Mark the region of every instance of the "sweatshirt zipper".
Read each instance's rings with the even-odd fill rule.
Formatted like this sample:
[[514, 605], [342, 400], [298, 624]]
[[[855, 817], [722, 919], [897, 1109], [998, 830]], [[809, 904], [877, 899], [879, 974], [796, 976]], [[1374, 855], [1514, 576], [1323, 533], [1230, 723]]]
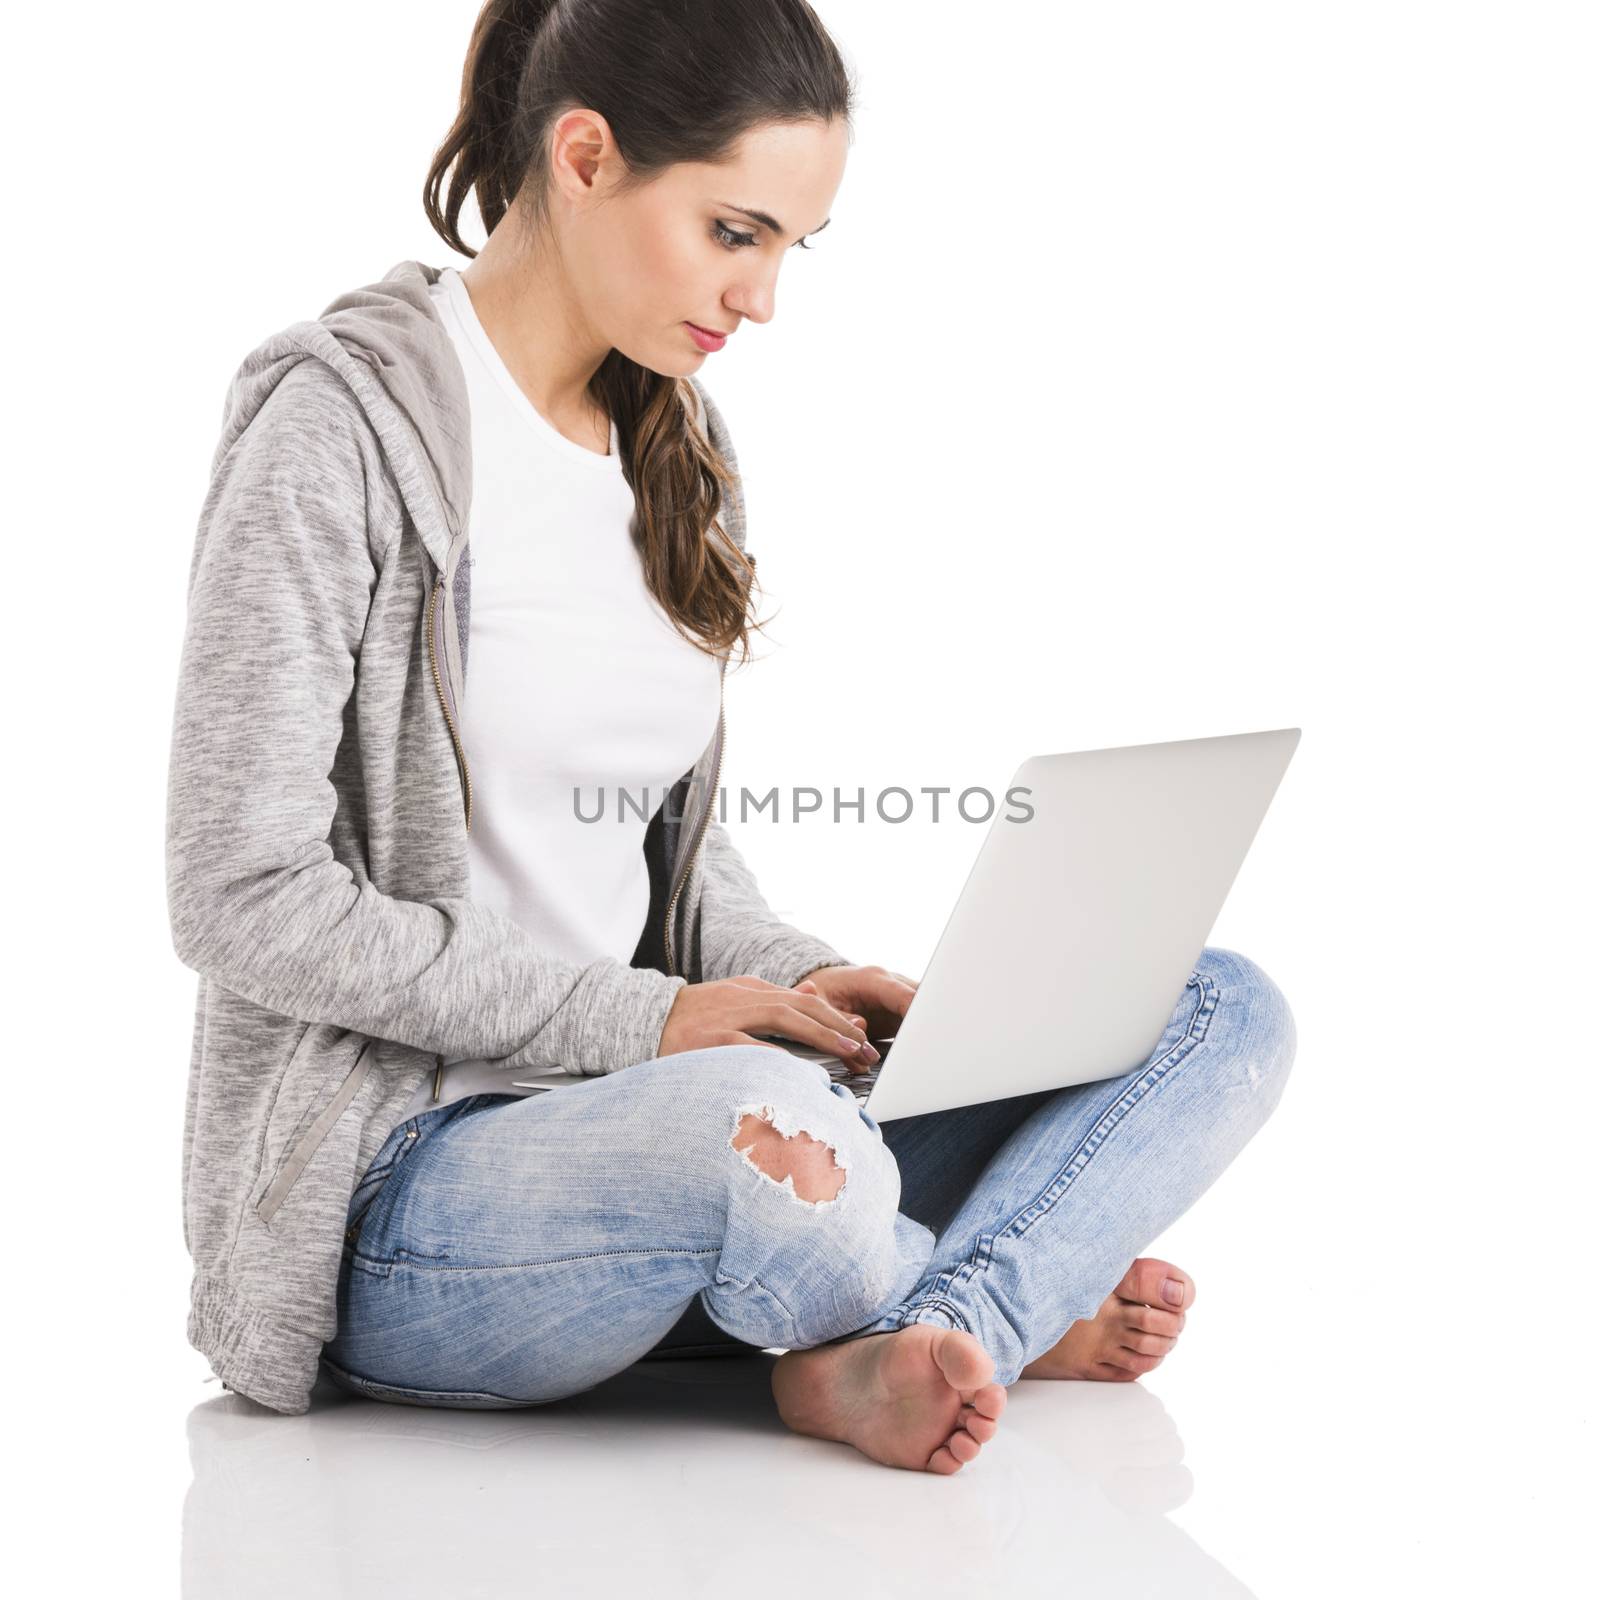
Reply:
[[[715, 805], [725, 740], [724, 709], [726, 659], [724, 659], [719, 679], [718, 753], [711, 784], [710, 799], [687, 863], [669, 899], [665, 914], [663, 933], [667, 972], [669, 976], [678, 976], [675, 966], [671, 934], [673, 911], [697, 855]], [[753, 576], [756, 560], [755, 556], [745, 553]]]
[[701, 845], [717, 798], [717, 786], [722, 763], [725, 738], [724, 719], [724, 680], [719, 676], [718, 754], [713, 772], [708, 803], [699, 825], [695, 841], [684, 868], [670, 897], [665, 912], [663, 933], [668, 976], [677, 976], [674, 959], [671, 930], [674, 909]]
[[[444, 583], [442, 575], [432, 589], [429, 600], [426, 628], [430, 663], [438, 697], [452, 738], [464, 786], [466, 831], [470, 835], [472, 816], [472, 795], [470, 775], [466, 754], [446, 693], [438, 659], [435, 635], [438, 600]], [[445, 1057], [440, 1053], [433, 1081], [432, 1100], [436, 1104], [441, 1100]]]
[[466, 753], [458, 731], [456, 720], [452, 713], [440, 669], [435, 641], [437, 605], [444, 581], [442, 577], [435, 584], [429, 599], [427, 626], [430, 663], [436, 688], [452, 739], [464, 785], [466, 831], [470, 834], [472, 815], [472, 795], [470, 775]]

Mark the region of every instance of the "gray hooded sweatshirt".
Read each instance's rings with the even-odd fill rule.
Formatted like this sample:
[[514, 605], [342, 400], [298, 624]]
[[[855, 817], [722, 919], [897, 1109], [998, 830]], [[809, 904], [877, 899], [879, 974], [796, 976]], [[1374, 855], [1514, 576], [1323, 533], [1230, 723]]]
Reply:
[[[644, 835], [651, 890], [646, 926], [630, 963], [561, 959], [516, 922], [469, 899], [470, 755], [460, 741], [470, 628], [470, 432], [465, 374], [427, 291], [440, 269], [403, 260], [380, 281], [338, 297], [317, 319], [293, 323], [252, 350], [232, 378], [194, 546], [169, 769], [165, 856], [170, 923], [177, 956], [200, 975], [183, 1138], [182, 1219], [194, 1270], [187, 1335], [226, 1386], [280, 1413], [306, 1412], [322, 1345], [336, 1333], [336, 1291], [349, 1197], [422, 1081], [438, 1085], [444, 1060], [481, 1056], [499, 1067], [605, 1074], [656, 1056], [668, 1012], [684, 984], [751, 974], [785, 986], [846, 956], [777, 919], [713, 811], [725, 726], [667, 795]], [[737, 479], [738, 465], [720, 414], [695, 377], [681, 395]], [[737, 486], [719, 510], [718, 525], [743, 550], [745, 499]]]

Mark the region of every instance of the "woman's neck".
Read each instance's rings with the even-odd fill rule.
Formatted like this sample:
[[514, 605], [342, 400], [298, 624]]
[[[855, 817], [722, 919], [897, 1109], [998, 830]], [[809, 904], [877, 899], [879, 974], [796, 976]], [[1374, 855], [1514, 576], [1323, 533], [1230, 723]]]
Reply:
[[496, 229], [476, 258], [459, 273], [478, 319], [515, 382], [542, 416], [572, 441], [603, 455], [609, 448], [610, 420], [589, 393], [588, 384], [610, 350], [584, 323], [575, 297], [557, 262], [542, 248], [517, 251], [511, 244], [513, 220], [510, 216]]

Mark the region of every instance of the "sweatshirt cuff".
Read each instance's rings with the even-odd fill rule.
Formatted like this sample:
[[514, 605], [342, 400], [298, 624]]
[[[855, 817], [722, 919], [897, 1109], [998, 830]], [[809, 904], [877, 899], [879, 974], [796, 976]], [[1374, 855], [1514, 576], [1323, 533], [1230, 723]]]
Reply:
[[579, 1014], [572, 1019], [570, 1046], [563, 1064], [568, 1072], [601, 1076], [657, 1057], [667, 1018], [687, 979], [646, 968], [637, 968], [604, 961], [590, 970]]
[[775, 971], [775, 975], [762, 974], [770, 981], [784, 987], [792, 987], [815, 971], [825, 967], [855, 965], [848, 958], [831, 953], [819, 959], [815, 954], [789, 961]]

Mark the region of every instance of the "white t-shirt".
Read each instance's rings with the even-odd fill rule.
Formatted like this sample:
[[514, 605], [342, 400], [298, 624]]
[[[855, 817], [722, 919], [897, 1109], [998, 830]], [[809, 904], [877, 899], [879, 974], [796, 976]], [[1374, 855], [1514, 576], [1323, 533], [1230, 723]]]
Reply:
[[[471, 764], [474, 800], [469, 859], [472, 898], [517, 921], [554, 953], [584, 964], [606, 956], [629, 962], [648, 913], [649, 883], [642, 843], [648, 819], [709, 743], [717, 724], [720, 676], [717, 661], [682, 638], [648, 590], [630, 529], [636, 499], [622, 472], [614, 421], [607, 455], [600, 455], [558, 433], [521, 390], [480, 324], [460, 273], [448, 267], [429, 291], [462, 362], [469, 396], [473, 479], [469, 542], [471, 601], [462, 737]], [[539, 1075], [527, 1069], [496, 1073], [476, 1061], [447, 1062], [439, 1106], [481, 1092], [525, 1094], [508, 1080]], [[433, 1108], [431, 1075], [401, 1118]]]

